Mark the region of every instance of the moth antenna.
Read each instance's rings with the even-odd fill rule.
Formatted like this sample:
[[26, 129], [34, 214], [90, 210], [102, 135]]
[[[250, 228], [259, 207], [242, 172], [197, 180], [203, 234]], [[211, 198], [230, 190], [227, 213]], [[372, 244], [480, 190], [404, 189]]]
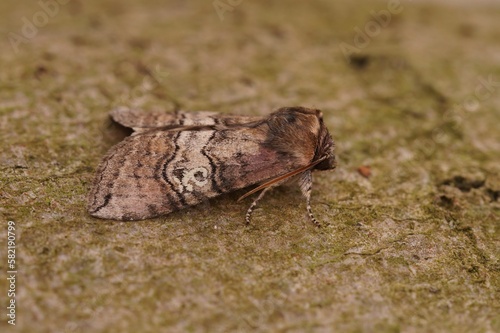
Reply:
[[321, 227], [321, 224], [317, 221], [312, 212], [311, 204], [310, 203], [312, 187], [312, 173], [309, 169], [307, 172], [304, 172], [299, 181], [299, 185], [302, 193], [306, 198], [306, 205], [308, 214], [311, 221], [316, 227]]
[[237, 201], [238, 202], [255, 193], [263, 189], [265, 189], [273, 185], [286, 179], [290, 178], [307, 170], [310, 169], [321, 162], [327, 158], [325, 155], [324, 157], [312, 162], [309, 164], [305, 166], [287, 173], [285, 174], [272, 179], [252, 190], [248, 192], [239, 198]]
[[250, 224], [251, 216], [252, 213], [257, 204], [263, 197], [268, 190], [272, 188], [270, 187], [266, 187], [253, 202], [248, 209], [245, 217], [245, 221], [248, 226]]

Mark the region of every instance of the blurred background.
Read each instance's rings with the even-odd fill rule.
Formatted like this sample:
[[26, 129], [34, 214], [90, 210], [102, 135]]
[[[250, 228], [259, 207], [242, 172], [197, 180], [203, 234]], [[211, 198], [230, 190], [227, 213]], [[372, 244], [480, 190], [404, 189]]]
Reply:
[[[0, 42], [0, 214], [3, 225], [13, 220], [17, 227], [17, 325], [9, 325], [2, 314], [0, 329], [23, 332], [231, 331], [350, 332], [499, 332], [500, 249], [500, 1], [395, 1], [270, 1], [258, 0], [156, 1], [41, 0], [20, 2], [1, 1]], [[317, 231], [308, 224], [303, 201], [296, 187], [275, 190], [255, 213], [252, 227], [244, 228], [244, 214], [250, 202], [236, 203], [239, 192], [162, 218], [134, 223], [100, 221], [87, 216], [84, 200], [100, 158], [118, 140], [109, 124], [108, 112], [117, 105], [149, 110], [210, 110], [243, 115], [266, 115], [279, 107], [298, 105], [321, 109], [337, 146], [338, 169], [316, 175], [313, 190], [313, 209], [325, 227]], [[7, 279], [0, 279], [1, 308], [9, 301]], [[6, 259], [7, 226], [2, 231], [0, 256]], [[7, 272], [6, 260], [0, 259], [1, 272]]]

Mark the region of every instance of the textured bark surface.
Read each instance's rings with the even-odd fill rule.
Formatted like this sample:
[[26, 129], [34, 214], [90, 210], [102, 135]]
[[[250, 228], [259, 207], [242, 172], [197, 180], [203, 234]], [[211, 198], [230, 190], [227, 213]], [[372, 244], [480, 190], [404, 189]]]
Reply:
[[[232, 1], [226, 12], [214, 8], [213, 1], [70, 1], [43, 17], [44, 9], [37, 1], [0, 1], [0, 147], [0, 296], [1, 332], [208, 332], [233, 331], [339, 332], [500, 332], [500, 130], [500, 6], [497, 1], [402, 1], [399, 6], [383, 1]], [[337, 170], [315, 174], [311, 206], [324, 227], [318, 231], [308, 220], [299, 187], [279, 188], [267, 194], [254, 212], [251, 227], [244, 227], [244, 217], [250, 201], [236, 202], [242, 190], [160, 218], [138, 222], [113, 222], [92, 218], [86, 211], [86, 197], [101, 157], [124, 136], [120, 128], [109, 123], [108, 112], [119, 105], [141, 110], [214, 110], [222, 113], [261, 117], [282, 106], [299, 105], [322, 109], [325, 123], [337, 143]], [[17, 326], [6, 324], [6, 223], [11, 219], [17, 224]], [[11, 33], [28, 35], [22, 42], [10, 44]], [[360, 175], [359, 168], [371, 171]]]

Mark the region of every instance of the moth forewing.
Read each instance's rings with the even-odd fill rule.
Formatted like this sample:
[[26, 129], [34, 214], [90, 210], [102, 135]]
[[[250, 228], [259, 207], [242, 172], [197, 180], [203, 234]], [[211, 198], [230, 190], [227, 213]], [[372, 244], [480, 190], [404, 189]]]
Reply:
[[172, 113], [167, 113], [159, 111], [151, 111], [146, 113], [140, 110], [123, 107], [119, 107], [111, 111], [110, 115], [113, 120], [123, 126], [142, 132], [153, 129], [164, 130], [166, 129], [171, 130], [177, 129], [182, 130], [187, 127], [196, 126], [210, 126], [221, 125], [221, 129], [225, 127], [231, 127], [239, 125], [248, 124], [262, 119], [262, 117], [253, 117], [221, 114], [216, 112], [208, 111], [187, 112], [179, 111]]
[[[266, 118], [233, 116], [206, 112], [165, 114], [156, 112], [146, 113], [124, 109], [113, 111], [112, 116], [115, 121], [138, 130], [137, 134], [127, 138], [112, 148], [104, 158], [99, 167], [88, 200], [88, 209], [91, 215], [100, 218], [123, 220], [136, 220], [150, 218], [162, 215], [197, 204], [209, 198], [257, 184], [267, 184], [274, 179], [274, 185], [279, 185], [290, 176], [302, 174], [301, 187], [312, 182], [310, 175], [312, 169], [334, 169], [333, 142], [322, 121], [320, 111], [300, 107], [280, 108]], [[262, 197], [263, 192], [247, 212], [247, 222], [258, 199]], [[303, 191], [309, 204], [310, 191]], [[314, 220], [308, 204], [311, 219]]]

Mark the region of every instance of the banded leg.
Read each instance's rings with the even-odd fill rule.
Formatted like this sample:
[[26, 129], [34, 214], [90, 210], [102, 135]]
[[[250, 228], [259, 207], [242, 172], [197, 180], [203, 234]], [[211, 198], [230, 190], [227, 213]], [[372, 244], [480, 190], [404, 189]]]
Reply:
[[246, 224], [249, 225], [250, 223], [251, 215], [258, 202], [259, 201], [260, 201], [267, 191], [273, 187], [268, 187], [264, 189], [263, 189], [257, 198], [252, 203], [247, 211], [245, 219]]
[[310, 219], [313, 224], [317, 227], [321, 227], [321, 225], [315, 218], [312, 212], [312, 210], [310, 202], [312, 186], [312, 172], [313, 171], [309, 170], [302, 174], [299, 180], [299, 185], [302, 193], [306, 198], [307, 211]]

